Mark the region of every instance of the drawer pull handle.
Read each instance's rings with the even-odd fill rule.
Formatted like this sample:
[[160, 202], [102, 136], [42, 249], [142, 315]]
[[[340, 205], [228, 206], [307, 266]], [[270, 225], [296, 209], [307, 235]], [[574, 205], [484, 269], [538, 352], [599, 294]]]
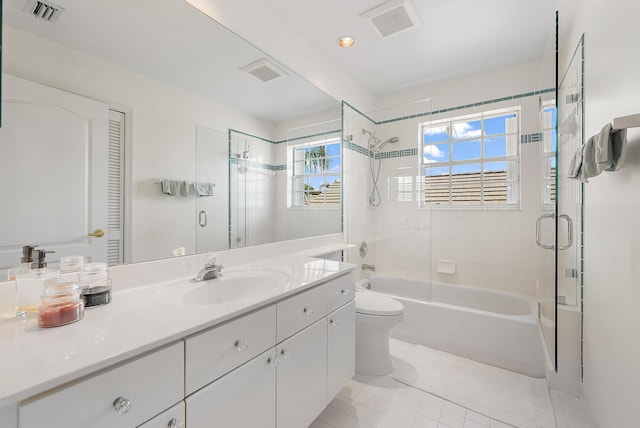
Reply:
[[332, 319], [328, 322], [334, 327], [337, 327], [339, 325], [339, 321], [337, 320]]
[[286, 350], [284, 348], [281, 352], [281, 356], [285, 359], [290, 359], [292, 356], [292, 351], [290, 350]]
[[113, 405], [115, 413], [119, 415], [123, 415], [127, 413], [131, 408], [131, 401], [127, 399], [122, 397], [118, 397], [118, 398], [114, 400]]
[[235, 348], [240, 351], [243, 351], [248, 348], [248, 342], [246, 341], [240, 340], [236, 340], [234, 344]]
[[307, 308], [306, 306], [303, 310], [304, 314], [308, 315], [309, 316], [313, 314], [314, 310], [312, 307]]
[[172, 418], [169, 422], [167, 426], [169, 428], [184, 428], [184, 426], [183, 422], [179, 421], [175, 418]]
[[267, 360], [268, 365], [273, 368], [277, 367], [279, 363], [279, 360], [276, 358], [269, 357]]

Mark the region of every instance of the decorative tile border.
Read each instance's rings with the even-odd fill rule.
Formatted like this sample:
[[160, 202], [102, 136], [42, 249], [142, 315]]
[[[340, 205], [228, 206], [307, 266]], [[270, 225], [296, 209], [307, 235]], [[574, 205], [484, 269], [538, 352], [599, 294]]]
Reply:
[[288, 169], [286, 165], [272, 165], [264, 163], [252, 161], [241, 159], [234, 157], [230, 157], [230, 165], [240, 165], [245, 167], [249, 167], [253, 168], [266, 170], [271, 171], [280, 171]]
[[289, 142], [294, 141], [298, 141], [303, 139], [312, 138], [328, 135], [335, 134], [341, 134], [341, 129], [322, 132], [316, 134], [308, 135], [277, 141], [270, 140], [265, 138], [233, 129], [229, 129], [229, 133], [235, 133], [260, 140], [272, 144], [280, 144]]
[[550, 88], [548, 89], [540, 90], [504, 97], [473, 103], [465, 105], [461, 105], [429, 112], [424, 112], [397, 118], [395, 118], [377, 122], [344, 100], [343, 104], [347, 106], [371, 122], [376, 125], [391, 123], [411, 119], [444, 113], [466, 109], [500, 102], [514, 100], [548, 93], [555, 92], [555, 88]]
[[531, 143], [536, 142], [542, 142], [543, 140], [543, 133], [532, 133], [534, 134], [529, 134], [521, 135], [521, 144]]

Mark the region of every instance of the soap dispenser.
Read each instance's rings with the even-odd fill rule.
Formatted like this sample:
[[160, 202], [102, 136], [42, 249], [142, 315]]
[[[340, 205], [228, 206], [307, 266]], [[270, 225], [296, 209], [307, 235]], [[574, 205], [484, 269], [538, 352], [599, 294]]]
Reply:
[[25, 317], [30, 313], [34, 314], [38, 312], [43, 292], [46, 288], [58, 282], [59, 278], [59, 271], [47, 268], [46, 253], [53, 253], [53, 251], [37, 250], [33, 250], [33, 262], [30, 269], [16, 275], [16, 317]]
[[18, 275], [25, 273], [32, 268], [33, 260], [33, 252], [37, 246], [35, 245], [26, 245], [22, 247], [22, 252], [21, 263], [18, 265], [9, 269], [8, 270], [8, 281], [14, 281]]

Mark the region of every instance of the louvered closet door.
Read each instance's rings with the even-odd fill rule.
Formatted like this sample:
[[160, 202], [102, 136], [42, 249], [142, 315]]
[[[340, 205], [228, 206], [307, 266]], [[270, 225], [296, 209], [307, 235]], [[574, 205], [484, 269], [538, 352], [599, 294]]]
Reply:
[[124, 174], [124, 139], [125, 113], [113, 110], [109, 110], [108, 158], [108, 236], [108, 261], [109, 266], [122, 264], [124, 248], [123, 243], [123, 196]]

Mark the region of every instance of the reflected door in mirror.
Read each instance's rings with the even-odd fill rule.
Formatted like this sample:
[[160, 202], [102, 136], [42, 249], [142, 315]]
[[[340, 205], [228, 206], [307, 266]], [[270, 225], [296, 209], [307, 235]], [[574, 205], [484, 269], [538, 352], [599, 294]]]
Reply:
[[66, 255], [79, 254], [96, 261], [107, 261], [107, 237], [89, 236], [94, 231], [107, 228], [107, 162], [108, 106], [87, 98], [5, 74], [2, 80], [2, 101], [3, 125], [0, 131], [0, 152], [4, 161], [0, 170], [0, 198], [3, 208], [0, 212], [0, 273], [4, 279], [7, 268], [20, 263], [21, 245], [36, 244], [44, 249], [57, 251], [48, 258], [50, 263]]

